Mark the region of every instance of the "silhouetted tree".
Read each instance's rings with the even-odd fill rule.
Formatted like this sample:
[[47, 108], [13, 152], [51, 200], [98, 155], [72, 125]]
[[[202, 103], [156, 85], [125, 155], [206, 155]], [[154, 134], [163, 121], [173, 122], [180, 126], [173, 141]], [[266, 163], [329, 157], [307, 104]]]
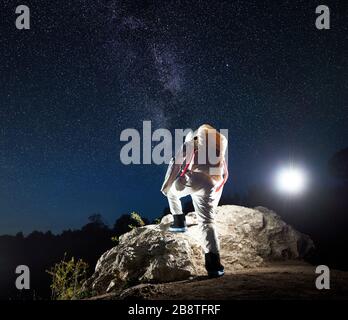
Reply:
[[[124, 214], [118, 218], [115, 223], [113, 228], [114, 236], [119, 236], [131, 230], [132, 228], [131, 226], [137, 227], [142, 226], [140, 222], [133, 218], [132, 214]], [[149, 220], [143, 217], [140, 217], [144, 223], [145, 225], [149, 223]]]
[[337, 178], [342, 180], [347, 183], [348, 181], [348, 148], [344, 148], [346, 149], [341, 150], [334, 154], [332, 158], [329, 161], [329, 170], [332, 175]]
[[20, 239], [24, 239], [24, 237], [23, 232], [18, 232], [15, 237], [17, 237], [15, 238], [22, 240]]
[[105, 225], [104, 221], [103, 220], [102, 215], [98, 213], [95, 213], [88, 217], [88, 219], [89, 223], [90, 223], [104, 227]]

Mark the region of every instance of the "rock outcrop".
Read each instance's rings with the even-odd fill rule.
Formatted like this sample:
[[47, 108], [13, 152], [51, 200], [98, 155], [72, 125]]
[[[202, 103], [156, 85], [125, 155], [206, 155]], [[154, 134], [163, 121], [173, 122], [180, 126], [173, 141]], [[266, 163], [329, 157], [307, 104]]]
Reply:
[[[160, 223], [137, 228], [121, 236], [118, 245], [103, 254], [97, 263], [94, 275], [84, 284], [85, 290], [95, 295], [111, 291], [118, 292], [134, 284], [154, 282], [156, 283], [187, 279], [193, 276], [205, 274], [203, 253], [200, 246], [196, 215], [195, 213], [189, 213], [186, 217], [188, 225], [188, 232], [181, 234], [166, 232], [172, 220], [171, 214], [163, 217]], [[313, 247], [313, 243], [309, 237], [297, 231], [287, 224], [274, 212], [262, 207], [253, 209], [237, 206], [228, 205], [218, 207], [216, 214], [216, 223], [221, 245], [221, 257], [226, 269], [231, 271], [246, 268], [261, 266], [265, 261], [295, 259], [300, 259], [306, 256]]]

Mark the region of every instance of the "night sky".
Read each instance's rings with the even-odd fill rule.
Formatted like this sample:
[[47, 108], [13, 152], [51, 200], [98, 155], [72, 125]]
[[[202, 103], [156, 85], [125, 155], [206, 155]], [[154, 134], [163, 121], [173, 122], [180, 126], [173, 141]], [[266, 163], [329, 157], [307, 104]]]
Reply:
[[[110, 225], [122, 214], [136, 211], [150, 219], [159, 216], [167, 203], [160, 190], [166, 166], [148, 165], [123, 166], [118, 155], [123, 144], [119, 141], [121, 130], [128, 128], [142, 128], [142, 120], [151, 120], [153, 129], [195, 128], [205, 122], [219, 128], [229, 129], [229, 157], [230, 177], [225, 193], [244, 192], [250, 185], [267, 181], [276, 167], [291, 160], [306, 168], [316, 183], [326, 183], [326, 167], [328, 159], [338, 150], [348, 146], [348, 114], [347, 5], [342, 1], [311, 1], [307, 0], [271, 1], [128, 1], [75, 0], [25, 1], [1, 0], [0, 39], [0, 234], [37, 230], [59, 232], [64, 229], [82, 227], [89, 215], [99, 212]], [[24, 3], [31, 8], [31, 29], [19, 31], [15, 26], [15, 6]], [[315, 7], [321, 4], [329, 5], [331, 12], [331, 29], [319, 31], [315, 26]]]

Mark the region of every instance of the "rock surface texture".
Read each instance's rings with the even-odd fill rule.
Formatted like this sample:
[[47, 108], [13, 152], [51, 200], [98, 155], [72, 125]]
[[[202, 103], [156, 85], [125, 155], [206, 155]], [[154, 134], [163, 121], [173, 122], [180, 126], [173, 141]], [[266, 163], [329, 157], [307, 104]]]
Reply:
[[[200, 246], [197, 222], [195, 213], [190, 213], [186, 216], [188, 231], [182, 234], [174, 234], [167, 231], [172, 219], [171, 215], [164, 216], [159, 224], [146, 226], [137, 228], [121, 236], [118, 245], [103, 254], [97, 263], [95, 273], [85, 283], [85, 289], [94, 295], [98, 295], [108, 292], [120, 292], [126, 288], [139, 283], [160, 283], [187, 279], [205, 274], [204, 265], [204, 257]], [[304, 257], [314, 248], [313, 243], [309, 237], [297, 231], [280, 219], [278, 215], [262, 206], [254, 209], [230, 205], [218, 207], [215, 219], [221, 246], [221, 258], [226, 270], [231, 272], [242, 269], [259, 267], [270, 261], [281, 261], [291, 259], [300, 259]]]

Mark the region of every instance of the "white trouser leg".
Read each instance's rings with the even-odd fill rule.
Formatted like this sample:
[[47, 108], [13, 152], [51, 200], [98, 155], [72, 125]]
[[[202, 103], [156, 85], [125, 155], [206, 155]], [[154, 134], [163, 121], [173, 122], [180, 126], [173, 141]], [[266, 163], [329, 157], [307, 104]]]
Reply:
[[182, 210], [182, 206], [180, 198], [184, 197], [192, 193], [193, 191], [191, 187], [190, 186], [186, 186], [186, 183], [188, 179], [187, 177], [179, 177], [173, 184], [171, 188], [169, 190], [167, 196], [170, 209], [170, 212], [174, 215], [176, 215], [183, 214]]
[[198, 219], [198, 225], [200, 232], [201, 238], [201, 242], [204, 253], [212, 252], [218, 254], [220, 250], [220, 248], [217, 234], [214, 219], [215, 211], [221, 196], [222, 190], [215, 192], [215, 190], [204, 189], [199, 192], [193, 194], [192, 197], [193, 203]]
[[205, 253], [211, 252], [215, 253], [219, 253], [219, 243], [214, 222], [214, 214], [222, 193], [222, 189], [218, 192], [215, 191], [215, 184], [212, 179], [204, 174], [190, 172], [179, 178], [174, 182], [167, 195], [171, 213], [174, 214], [183, 214], [180, 198], [191, 195], [193, 203], [198, 219], [198, 223], [201, 235], [201, 243]]

